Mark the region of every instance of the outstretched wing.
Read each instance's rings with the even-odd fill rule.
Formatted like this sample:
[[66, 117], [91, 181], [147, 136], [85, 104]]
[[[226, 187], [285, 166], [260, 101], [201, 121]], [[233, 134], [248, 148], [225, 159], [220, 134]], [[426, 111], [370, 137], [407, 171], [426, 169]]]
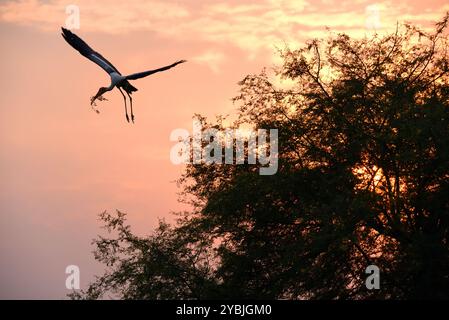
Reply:
[[186, 60], [180, 60], [170, 65], [156, 69], [132, 74], [125, 77], [128, 80], [134, 80], [142, 78], [155, 73], [167, 70], [174, 67], [179, 64], [186, 62]]
[[69, 30], [62, 27], [62, 35], [65, 40], [75, 49], [81, 53], [82, 55], [95, 63], [105, 70], [109, 74], [115, 72], [120, 73], [109, 61], [100, 54], [92, 49], [89, 45], [76, 35]]

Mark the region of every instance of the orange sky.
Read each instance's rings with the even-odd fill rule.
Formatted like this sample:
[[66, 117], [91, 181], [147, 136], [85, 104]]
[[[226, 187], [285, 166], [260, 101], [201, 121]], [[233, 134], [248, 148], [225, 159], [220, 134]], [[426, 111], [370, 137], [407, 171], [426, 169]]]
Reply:
[[[178, 127], [191, 130], [193, 113], [200, 113], [208, 117], [235, 112], [230, 99], [237, 94], [237, 82], [249, 73], [257, 73], [279, 61], [274, 52], [276, 46], [299, 46], [306, 38], [324, 36], [326, 26], [358, 37], [374, 31], [367, 29], [367, 5], [379, 9], [379, 33], [393, 29], [398, 19], [423, 24], [439, 19], [449, 7], [445, 0], [409, 1], [331, 1], [280, 0], [250, 1], [136, 1], [60, 1], [17, 0], [0, 2], [1, 79], [0, 118], [0, 298], [63, 298], [65, 294], [65, 267], [72, 263], [81, 268], [81, 284], [85, 285], [103, 268], [94, 262], [90, 242], [100, 230], [96, 215], [102, 211], [119, 209], [128, 213], [129, 221], [138, 234], [148, 233], [161, 216], [170, 219], [169, 212], [183, 208], [177, 201], [177, 188], [173, 181], [179, 177], [183, 168], [170, 163], [170, 132]], [[189, 63], [132, 83], [140, 90], [133, 95], [136, 122], [133, 126], [125, 121], [122, 96], [116, 90], [104, 95], [109, 101], [99, 102], [100, 115], [89, 108], [89, 99], [102, 86], [109, 86], [110, 80], [106, 73], [72, 49], [60, 36], [60, 26], [64, 26], [67, 16], [65, 9], [68, 4], [76, 4], [80, 9], [80, 29], [74, 31], [108, 59], [124, 74], [160, 67], [180, 59], [188, 59]]]

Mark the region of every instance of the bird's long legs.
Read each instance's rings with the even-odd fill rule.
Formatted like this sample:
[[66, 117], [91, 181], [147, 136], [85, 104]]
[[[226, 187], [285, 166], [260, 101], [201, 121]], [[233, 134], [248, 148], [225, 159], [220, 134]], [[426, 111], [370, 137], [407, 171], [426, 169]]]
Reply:
[[122, 95], [124, 99], [125, 107], [125, 111], [126, 119], [129, 123], [129, 118], [127, 110], [127, 107], [126, 98], [123, 92], [119, 86], [118, 88]]
[[130, 101], [131, 117], [132, 122], [134, 123], [134, 116], [133, 112], [132, 99], [131, 95], [126, 91], [126, 92], [128, 96]]

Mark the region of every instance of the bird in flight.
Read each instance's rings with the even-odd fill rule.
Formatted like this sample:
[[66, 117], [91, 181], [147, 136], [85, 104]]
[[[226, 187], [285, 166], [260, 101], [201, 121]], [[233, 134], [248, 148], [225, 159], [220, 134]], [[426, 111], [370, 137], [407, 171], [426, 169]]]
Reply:
[[136, 80], [158, 72], [165, 71], [176, 66], [177, 65], [186, 62], [186, 60], [181, 60], [169, 65], [157, 69], [140, 72], [124, 76], [105, 58], [100, 54], [92, 49], [90, 46], [74, 33], [67, 29], [61, 27], [63, 38], [75, 49], [82, 55], [95, 63], [107, 72], [111, 78], [111, 83], [109, 87], [100, 87], [96, 95], [91, 98], [91, 106], [95, 106], [95, 100], [106, 100], [102, 95], [106, 92], [113, 90], [116, 86], [124, 98], [126, 119], [129, 123], [130, 119], [128, 115], [127, 102], [123, 89], [129, 97], [130, 105], [131, 115], [131, 120], [134, 124], [134, 118], [131, 94], [139, 89], [130, 84], [129, 80]]

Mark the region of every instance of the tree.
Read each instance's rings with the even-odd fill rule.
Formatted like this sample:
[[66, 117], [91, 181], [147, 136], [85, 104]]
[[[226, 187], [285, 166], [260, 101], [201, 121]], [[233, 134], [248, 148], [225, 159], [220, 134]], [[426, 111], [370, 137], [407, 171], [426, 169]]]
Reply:
[[[432, 34], [410, 25], [399, 26], [394, 34], [357, 39], [339, 33], [324, 40], [311, 40], [300, 50], [283, 49], [281, 53], [284, 62], [277, 74], [294, 82], [294, 86], [287, 89], [275, 86], [265, 71], [257, 75], [248, 75], [240, 83], [240, 93], [234, 100], [240, 105], [239, 118], [234, 127], [244, 124], [257, 128], [277, 128], [279, 132], [279, 166], [277, 174], [270, 176], [258, 175], [258, 165], [189, 164], [181, 180], [185, 195], [192, 197], [193, 210], [182, 215], [174, 226], [162, 222], [151, 236], [144, 238], [134, 236], [125, 224], [124, 216], [101, 215], [107, 227], [119, 232], [115, 238], [96, 239], [96, 258], [112, 268], [85, 291], [72, 297], [97, 298], [112, 291], [121, 298], [151, 299], [252, 298], [321, 299], [366, 299], [449, 298], [449, 70], [447, 29], [448, 13]], [[381, 272], [381, 290], [367, 290], [365, 268], [373, 263]], [[223, 129], [222, 119], [210, 124], [202, 117], [203, 126]]]

